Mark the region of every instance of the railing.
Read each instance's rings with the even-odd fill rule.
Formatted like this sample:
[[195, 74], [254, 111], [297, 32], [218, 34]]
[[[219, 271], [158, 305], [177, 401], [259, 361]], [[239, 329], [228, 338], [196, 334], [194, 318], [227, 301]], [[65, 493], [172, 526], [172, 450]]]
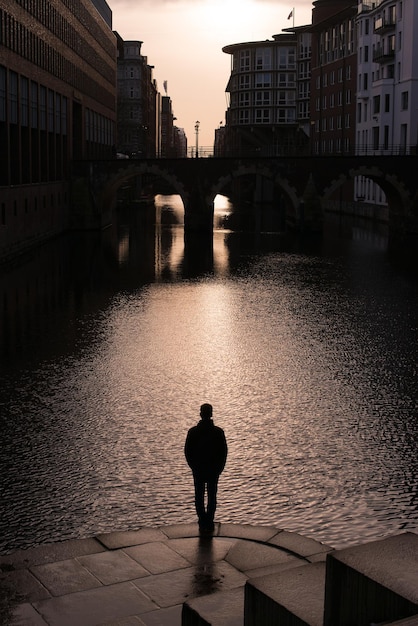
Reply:
[[395, 56], [395, 50], [393, 49], [389, 49], [385, 51], [383, 46], [378, 46], [374, 51], [372, 57], [374, 62], [378, 62], [379, 63], [392, 60]]
[[[196, 157], [196, 147], [189, 147], [187, 154], [187, 158], [256, 158], [309, 157], [318, 157], [322, 156], [327, 157], [333, 156], [337, 157], [356, 156], [418, 156], [418, 144], [413, 144], [403, 145], [397, 144], [386, 146], [383, 143], [376, 146], [372, 144], [355, 147], [349, 150], [345, 150], [329, 152], [325, 150], [320, 151], [309, 144], [302, 146], [293, 145], [285, 146], [282, 144], [273, 144], [243, 148], [237, 147], [221, 147], [203, 146], [198, 148], [198, 153]], [[168, 158], [185, 158], [180, 156], [166, 157]], [[165, 157], [155, 157], [164, 161]]]
[[377, 33], [382, 33], [387, 31], [388, 30], [392, 30], [394, 29], [396, 25], [396, 21], [394, 17], [392, 16], [388, 16], [390, 17], [381, 17], [376, 20], [374, 26], [374, 32]]
[[187, 156], [189, 158], [208, 158], [213, 157], [214, 153], [214, 149], [213, 146], [199, 146], [198, 148], [194, 147], [188, 147]]

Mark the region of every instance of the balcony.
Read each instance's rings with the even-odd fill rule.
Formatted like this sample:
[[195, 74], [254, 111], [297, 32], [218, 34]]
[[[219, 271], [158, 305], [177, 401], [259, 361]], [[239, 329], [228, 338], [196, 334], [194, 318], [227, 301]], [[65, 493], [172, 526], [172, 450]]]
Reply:
[[393, 61], [395, 56], [395, 52], [394, 48], [390, 48], [386, 51], [383, 46], [377, 46], [373, 52], [372, 59], [373, 57], [373, 62], [382, 64], [387, 63]]
[[387, 17], [381, 17], [376, 20], [374, 26], [374, 33], [380, 35], [390, 31], [394, 30], [396, 25], [396, 21], [395, 16], [389, 16]]

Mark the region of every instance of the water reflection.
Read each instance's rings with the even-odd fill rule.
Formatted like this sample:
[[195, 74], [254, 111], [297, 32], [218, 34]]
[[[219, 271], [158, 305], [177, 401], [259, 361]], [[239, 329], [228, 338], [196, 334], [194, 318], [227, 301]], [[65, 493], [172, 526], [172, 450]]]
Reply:
[[225, 522], [273, 524], [340, 545], [418, 527], [417, 394], [416, 380], [418, 299], [415, 281], [390, 265], [383, 233], [367, 236], [361, 228], [349, 231], [339, 220], [328, 226], [323, 238], [315, 241], [295, 239], [280, 233], [243, 235], [218, 228], [212, 239], [184, 239], [181, 225], [145, 225], [147, 214], [120, 212], [113, 228], [101, 234], [77, 234], [49, 243], [15, 264], [2, 269], [0, 425], [3, 442], [0, 451], [0, 550], [10, 550], [46, 541], [85, 536], [114, 530], [194, 520], [193, 494], [182, 448], [187, 429], [194, 423], [202, 400], [214, 404], [214, 417], [225, 430], [231, 450], [219, 493], [218, 518]]

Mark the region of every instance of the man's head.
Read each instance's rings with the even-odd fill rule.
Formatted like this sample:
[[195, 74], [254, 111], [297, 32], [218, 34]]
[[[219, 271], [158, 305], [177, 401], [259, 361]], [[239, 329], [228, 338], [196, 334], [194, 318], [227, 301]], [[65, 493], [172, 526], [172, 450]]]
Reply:
[[201, 405], [200, 410], [200, 415], [202, 420], [207, 420], [211, 419], [212, 415], [213, 409], [211, 404], [206, 403]]

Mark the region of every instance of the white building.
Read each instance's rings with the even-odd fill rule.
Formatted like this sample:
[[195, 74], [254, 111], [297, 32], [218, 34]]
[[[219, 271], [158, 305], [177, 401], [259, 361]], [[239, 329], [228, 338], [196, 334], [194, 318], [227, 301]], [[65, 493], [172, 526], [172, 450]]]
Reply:
[[[418, 142], [418, 36], [418, 0], [382, 0], [366, 3], [359, 0], [357, 17], [358, 41], [358, 65], [356, 147], [357, 154], [370, 154], [383, 155], [415, 153]], [[375, 203], [385, 203], [384, 193], [368, 179], [360, 178], [356, 182], [356, 198]]]

